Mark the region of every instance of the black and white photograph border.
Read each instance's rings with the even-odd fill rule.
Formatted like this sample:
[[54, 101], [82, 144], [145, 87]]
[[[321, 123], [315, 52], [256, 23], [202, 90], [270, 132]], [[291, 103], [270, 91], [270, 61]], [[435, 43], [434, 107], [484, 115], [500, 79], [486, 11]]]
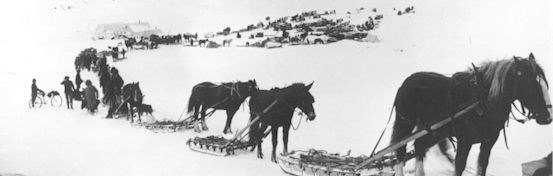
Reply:
[[0, 175], [18, 176], [129, 175], [137, 176], [216, 175], [414, 175], [473, 175], [518, 176], [551, 175], [553, 140], [549, 78], [553, 78], [553, 1], [495, 0], [349, 0], [343, 1], [319, 0], [23, 0], [0, 2], [1, 37], [0, 42], [0, 137]]

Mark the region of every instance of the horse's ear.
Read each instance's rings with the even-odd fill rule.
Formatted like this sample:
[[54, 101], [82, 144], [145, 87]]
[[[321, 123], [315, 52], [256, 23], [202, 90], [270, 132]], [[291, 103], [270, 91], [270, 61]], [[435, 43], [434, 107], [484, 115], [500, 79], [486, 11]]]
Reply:
[[313, 82], [306, 86], [307, 90], [310, 90], [314, 82], [313, 80]]
[[533, 53], [530, 53], [529, 58], [530, 61], [535, 61], [535, 57], [534, 57]]
[[478, 69], [472, 62], [471, 64], [473, 68], [474, 74], [476, 80], [476, 84], [479, 85], [481, 85], [482, 77], [482, 76], [478, 70]]
[[513, 57], [513, 58], [515, 62], [515, 64], [520, 62], [520, 59], [518, 57], [514, 56]]

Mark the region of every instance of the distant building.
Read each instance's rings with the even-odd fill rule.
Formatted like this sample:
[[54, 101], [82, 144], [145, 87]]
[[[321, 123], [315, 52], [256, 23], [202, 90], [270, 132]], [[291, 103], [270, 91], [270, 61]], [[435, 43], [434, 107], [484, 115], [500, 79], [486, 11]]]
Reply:
[[149, 23], [145, 22], [131, 23], [115, 22], [117, 23], [112, 23], [100, 24], [96, 27], [94, 36], [101, 39], [124, 38], [139, 37], [148, 37], [153, 34], [157, 35], [161, 35], [162, 31], [156, 28], [152, 28]]

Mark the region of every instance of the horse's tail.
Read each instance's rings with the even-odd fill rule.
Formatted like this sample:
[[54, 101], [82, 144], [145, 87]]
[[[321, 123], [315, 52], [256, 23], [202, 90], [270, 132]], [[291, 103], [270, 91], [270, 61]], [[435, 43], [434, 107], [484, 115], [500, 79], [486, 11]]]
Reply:
[[189, 115], [194, 109], [194, 107], [196, 107], [200, 105], [200, 101], [198, 101], [198, 100], [195, 93], [196, 91], [196, 85], [193, 89], [191, 94], [189, 98], [187, 112]]
[[[397, 91], [394, 101], [395, 114], [395, 118], [392, 130], [391, 140], [390, 143], [393, 144], [397, 143], [405, 137], [411, 134], [415, 126], [413, 123], [408, 120], [402, 115], [404, 107], [403, 106], [404, 101], [406, 101], [405, 96], [406, 90], [403, 84]], [[403, 161], [406, 153], [406, 146], [404, 145], [396, 150], [396, 155], [399, 161]]]

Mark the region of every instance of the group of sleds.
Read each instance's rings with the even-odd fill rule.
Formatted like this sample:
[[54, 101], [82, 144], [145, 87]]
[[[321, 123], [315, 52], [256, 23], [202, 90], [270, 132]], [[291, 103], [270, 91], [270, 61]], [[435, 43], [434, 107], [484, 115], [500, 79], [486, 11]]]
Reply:
[[[541, 125], [551, 124], [551, 104], [548, 93], [548, 83], [542, 68], [538, 65], [532, 53], [526, 58], [516, 57], [495, 61], [485, 62], [478, 66], [447, 76], [432, 72], [417, 72], [407, 78], [398, 90], [394, 101], [395, 117], [390, 145], [376, 152], [385, 129], [370, 155], [352, 156], [313, 149], [288, 151], [288, 134], [292, 117], [297, 108], [311, 120], [316, 119], [313, 106], [314, 98], [309, 92], [312, 85], [294, 84], [285, 88], [275, 88], [268, 90], [258, 89], [255, 81], [228, 83], [217, 85], [206, 82], [194, 86], [187, 111], [192, 114], [184, 124], [196, 131], [208, 130], [205, 120], [214, 110], [227, 110], [227, 120], [223, 133], [231, 133], [230, 124], [234, 114], [246, 97], [250, 97], [250, 121], [245, 127], [238, 131], [229, 139], [219, 136], [195, 137], [186, 142], [192, 150], [208, 154], [223, 156], [235, 155], [240, 152], [257, 149], [257, 157], [263, 158], [261, 142], [271, 132], [273, 145], [271, 160], [279, 165], [284, 172], [294, 175], [403, 175], [403, 167], [406, 161], [416, 158], [415, 175], [424, 175], [423, 162], [427, 149], [439, 143], [441, 151], [455, 166], [455, 175], [461, 175], [465, 169], [468, 154], [473, 144], [480, 143], [480, 148], [477, 175], [485, 175], [491, 150], [509, 119], [515, 119], [518, 123], [534, 119]], [[279, 126], [283, 128], [284, 151], [278, 156], [275, 151]], [[446, 154], [448, 141], [453, 143], [457, 154], [453, 156]], [[516, 119], [511, 109], [522, 109], [517, 116], [524, 119]], [[407, 145], [414, 145], [414, 150], [407, 151]], [[388, 124], [392, 117], [391, 111]], [[205, 113], [211, 108], [211, 113]]]

